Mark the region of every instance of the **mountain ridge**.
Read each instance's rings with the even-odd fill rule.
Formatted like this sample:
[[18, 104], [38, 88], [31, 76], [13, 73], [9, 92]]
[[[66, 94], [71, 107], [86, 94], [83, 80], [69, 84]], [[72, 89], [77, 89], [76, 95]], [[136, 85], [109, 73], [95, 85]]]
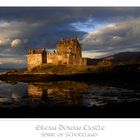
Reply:
[[109, 61], [113, 63], [117, 63], [132, 64], [140, 64], [140, 52], [122, 52], [115, 54], [99, 59], [96, 60], [103, 61], [104, 60], [105, 61]]

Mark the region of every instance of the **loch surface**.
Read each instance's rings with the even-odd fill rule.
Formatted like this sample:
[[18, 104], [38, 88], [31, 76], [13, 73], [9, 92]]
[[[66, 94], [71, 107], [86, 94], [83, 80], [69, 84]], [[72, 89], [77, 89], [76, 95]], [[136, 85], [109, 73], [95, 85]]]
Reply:
[[0, 117], [7, 117], [5, 118], [13, 117], [17, 118], [18, 117], [26, 118], [30, 117], [35, 118], [33, 117], [48, 118], [48, 117], [55, 118], [74, 118], [78, 117], [79, 118], [88, 117], [92, 118], [96, 117], [100, 118], [107, 117], [111, 117], [115, 118], [122, 117], [140, 117], [139, 113], [140, 95], [140, 89], [139, 84], [134, 84], [134, 85], [126, 83], [120, 84], [107, 83], [81, 82], [69, 81], [47, 82], [33, 82], [29, 83], [19, 82], [10, 82], [0, 81], [0, 110], [1, 112]]

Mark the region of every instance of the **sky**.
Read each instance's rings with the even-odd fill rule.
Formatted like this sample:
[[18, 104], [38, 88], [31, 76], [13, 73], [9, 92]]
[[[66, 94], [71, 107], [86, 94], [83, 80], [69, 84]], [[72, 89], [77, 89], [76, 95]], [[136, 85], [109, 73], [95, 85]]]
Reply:
[[56, 44], [62, 37], [67, 39], [73, 37], [77, 36], [79, 41], [82, 45], [83, 53], [83, 57], [100, 58], [115, 54], [121, 52], [136, 51], [140, 51], [140, 7], [39, 7], [0, 7], [0, 68], [17, 68], [26, 66], [26, 54], [30, 48], [37, 49], [42, 48], [46, 48], [46, 50], [55, 50]]

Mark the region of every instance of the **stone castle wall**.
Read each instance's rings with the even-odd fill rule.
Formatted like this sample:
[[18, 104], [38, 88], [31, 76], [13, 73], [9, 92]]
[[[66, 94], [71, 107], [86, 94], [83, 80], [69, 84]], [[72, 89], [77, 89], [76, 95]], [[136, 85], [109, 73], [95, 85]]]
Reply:
[[82, 49], [81, 45], [78, 41], [77, 38], [73, 38], [68, 40], [61, 39], [61, 40], [56, 46], [56, 50], [53, 52], [46, 52], [46, 50], [45, 49], [37, 50], [31, 50], [28, 52], [27, 59], [27, 66], [28, 70], [32, 70], [33, 68], [43, 64], [43, 63], [50, 64], [58, 64], [75, 65], [87, 65], [87, 60], [86, 58], [82, 58]]
[[29, 71], [33, 69], [33, 68], [43, 64], [44, 63], [46, 63], [46, 51], [43, 49], [37, 51], [30, 49], [27, 56], [27, 70], [29, 70]]
[[37, 66], [42, 64], [42, 54], [35, 54], [33, 55], [28, 55], [27, 60], [28, 64], [27, 62], [27, 66], [28, 70], [30, 70]]

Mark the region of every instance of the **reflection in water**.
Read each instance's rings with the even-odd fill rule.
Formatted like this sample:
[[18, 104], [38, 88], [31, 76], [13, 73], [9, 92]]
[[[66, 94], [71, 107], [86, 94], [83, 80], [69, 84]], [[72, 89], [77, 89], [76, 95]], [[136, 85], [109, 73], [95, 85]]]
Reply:
[[46, 101], [46, 102], [49, 106], [56, 105], [62, 106], [77, 105], [81, 105], [82, 103], [82, 91], [86, 90], [87, 86], [85, 83], [80, 83], [65, 81], [66, 82], [62, 82], [38, 83], [32, 83], [28, 84], [28, 95], [33, 98], [32, 99], [33, 102], [38, 101]]
[[28, 86], [28, 93], [31, 97], [32, 95], [32, 101], [44, 101], [50, 106], [56, 105], [59, 106], [89, 106], [87, 107], [96, 106], [103, 106], [109, 103], [115, 103], [119, 102], [130, 101], [128, 102], [139, 100], [140, 94], [138, 93], [140, 93], [137, 89], [137, 92], [131, 89], [121, 88], [117, 87], [113, 87], [109, 84], [99, 84], [91, 83], [77, 82], [69, 81], [65, 81], [63, 82], [59, 82], [39, 83], [30, 83]]
[[25, 83], [20, 83], [20, 82], [16, 84], [10, 83], [8, 83], [0, 81], [0, 100], [1, 98], [0, 102], [9, 101], [9, 102], [13, 100], [20, 100], [20, 98], [21, 98], [26, 95], [27, 95], [27, 85], [29, 84]]
[[138, 88], [137, 90], [128, 88], [124, 88], [113, 86], [110, 84], [100, 84], [88, 82], [82, 82], [66, 81], [63, 81], [59, 82], [49, 82], [43, 83], [39, 82], [29, 83], [25, 83], [19, 82], [15, 84], [0, 82], [0, 106], [3, 107], [14, 107], [38, 105], [51, 106], [83, 106], [90, 107], [95, 106], [102, 107], [109, 103], [113, 103], [111, 104], [128, 101], [126, 102], [139, 101], [140, 99], [140, 91]]
[[43, 100], [42, 99], [43, 93], [43, 89], [42, 88], [37, 86], [37, 85], [32, 84], [28, 84], [28, 96], [31, 97], [31, 101], [34, 102]]

